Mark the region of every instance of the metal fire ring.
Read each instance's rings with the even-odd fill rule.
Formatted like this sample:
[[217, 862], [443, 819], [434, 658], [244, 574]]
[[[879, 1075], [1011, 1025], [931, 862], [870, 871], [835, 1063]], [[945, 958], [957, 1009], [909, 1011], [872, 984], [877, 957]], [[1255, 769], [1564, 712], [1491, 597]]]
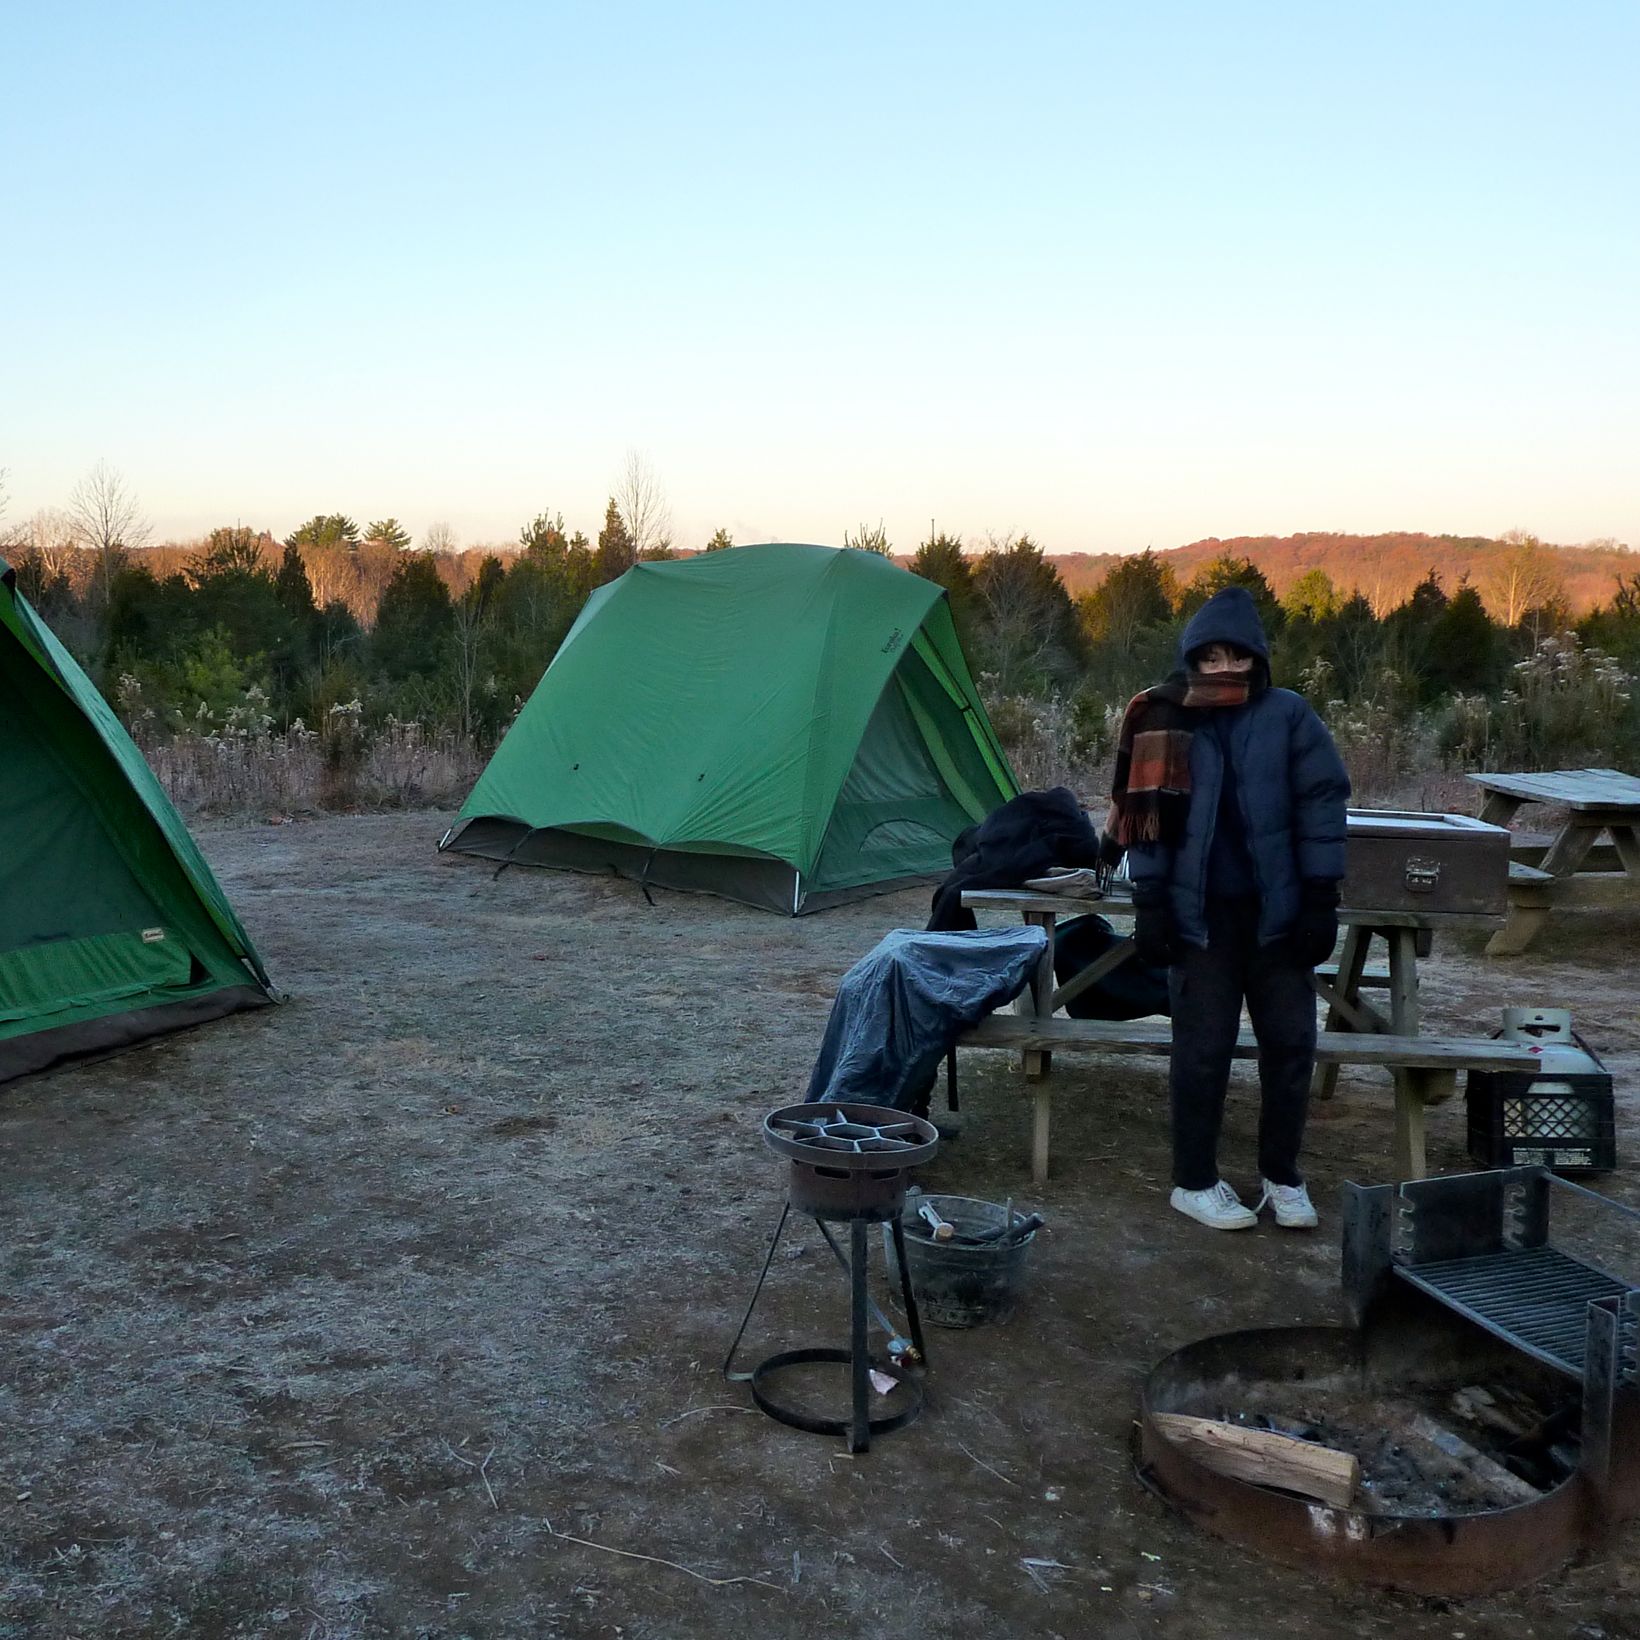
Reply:
[[1383, 1513], [1332, 1506], [1215, 1472], [1167, 1434], [1154, 1418], [1160, 1412], [1200, 1412], [1252, 1380], [1273, 1380], [1296, 1384], [1333, 1374], [1355, 1380], [1374, 1367], [1387, 1378], [1393, 1362], [1404, 1360], [1412, 1372], [1433, 1358], [1452, 1362], [1455, 1375], [1504, 1376], [1512, 1359], [1517, 1371], [1531, 1372], [1535, 1364], [1427, 1302], [1370, 1319], [1365, 1330], [1314, 1326], [1247, 1330], [1205, 1338], [1176, 1351], [1154, 1367], [1144, 1386], [1135, 1461], [1139, 1480], [1197, 1525], [1221, 1538], [1288, 1564], [1424, 1595], [1469, 1596], [1508, 1590], [1550, 1573], [1580, 1548], [1590, 1501], [1584, 1477], [1575, 1473], [1529, 1504], [1444, 1515]]
[[918, 1166], [932, 1158], [939, 1146], [938, 1132], [930, 1122], [891, 1108], [857, 1104], [810, 1103], [780, 1108], [765, 1116], [763, 1127], [765, 1141], [774, 1152], [808, 1166], [850, 1172], [886, 1172]]

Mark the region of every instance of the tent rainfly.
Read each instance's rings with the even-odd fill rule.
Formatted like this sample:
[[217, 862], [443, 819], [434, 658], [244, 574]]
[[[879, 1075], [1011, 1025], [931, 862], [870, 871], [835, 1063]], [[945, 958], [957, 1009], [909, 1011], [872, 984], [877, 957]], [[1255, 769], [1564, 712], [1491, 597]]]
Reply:
[[195, 844], [143, 757], [94, 686], [15, 587], [15, 573], [0, 559], [0, 1082], [81, 1054], [107, 1051], [144, 1038], [274, 999], [263, 965]]
[[944, 589], [872, 553], [777, 543], [727, 550], [678, 561], [641, 563], [593, 594], [440, 846], [490, 859], [626, 875], [665, 886], [709, 892], [792, 915], [945, 874], [954, 837], [1019, 790], [963, 659]]

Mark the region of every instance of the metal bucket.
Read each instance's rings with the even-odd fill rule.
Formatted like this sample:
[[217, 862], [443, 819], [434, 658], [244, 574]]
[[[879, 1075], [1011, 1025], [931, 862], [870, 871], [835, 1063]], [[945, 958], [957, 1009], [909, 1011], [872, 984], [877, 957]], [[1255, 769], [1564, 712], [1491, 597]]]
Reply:
[[[1022, 1288], [1026, 1256], [1036, 1232], [1035, 1228], [1016, 1239], [972, 1246], [957, 1240], [937, 1242], [917, 1210], [927, 1203], [961, 1235], [981, 1235], [1022, 1223], [1027, 1215], [1000, 1204], [969, 1197], [912, 1192], [901, 1215], [911, 1287], [923, 1320], [948, 1328], [968, 1328], [988, 1322], [1003, 1322], [1012, 1314]], [[898, 1263], [886, 1225], [884, 1239], [891, 1270], [898, 1275]]]

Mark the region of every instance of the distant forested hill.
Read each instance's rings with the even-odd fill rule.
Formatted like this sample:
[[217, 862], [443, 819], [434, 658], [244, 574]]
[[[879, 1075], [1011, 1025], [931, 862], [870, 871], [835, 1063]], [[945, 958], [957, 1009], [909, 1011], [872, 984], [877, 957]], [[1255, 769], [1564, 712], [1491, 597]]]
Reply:
[[[1179, 583], [1186, 584], [1205, 563], [1224, 555], [1253, 560], [1279, 596], [1305, 573], [1320, 568], [1345, 592], [1361, 591], [1381, 614], [1402, 603], [1432, 568], [1450, 593], [1467, 577], [1492, 605], [1494, 584], [1509, 574], [1519, 553], [1520, 541], [1414, 533], [1367, 535], [1314, 532], [1282, 537], [1209, 538], [1172, 549], [1158, 549], [1157, 558], [1173, 569]], [[1563, 594], [1576, 615], [1611, 599], [1619, 578], [1640, 573], [1640, 555], [1612, 542], [1547, 548], [1560, 572]], [[1053, 553], [1050, 558], [1072, 597], [1096, 587], [1121, 556], [1113, 554]]]

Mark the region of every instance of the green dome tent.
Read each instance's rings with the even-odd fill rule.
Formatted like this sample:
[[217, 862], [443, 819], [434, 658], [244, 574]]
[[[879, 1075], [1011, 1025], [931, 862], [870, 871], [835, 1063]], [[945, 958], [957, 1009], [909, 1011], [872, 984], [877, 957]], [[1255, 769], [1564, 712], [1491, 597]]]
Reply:
[[0, 1082], [77, 1054], [103, 1051], [274, 998], [259, 958], [188, 832], [137, 748], [85, 674], [16, 589], [14, 572], [0, 559]]
[[679, 561], [641, 563], [593, 594], [440, 846], [491, 859], [623, 874], [661, 885], [711, 892], [792, 915], [946, 873], [953, 839], [1019, 789], [963, 661], [944, 590], [872, 553], [780, 543], [726, 550]]

